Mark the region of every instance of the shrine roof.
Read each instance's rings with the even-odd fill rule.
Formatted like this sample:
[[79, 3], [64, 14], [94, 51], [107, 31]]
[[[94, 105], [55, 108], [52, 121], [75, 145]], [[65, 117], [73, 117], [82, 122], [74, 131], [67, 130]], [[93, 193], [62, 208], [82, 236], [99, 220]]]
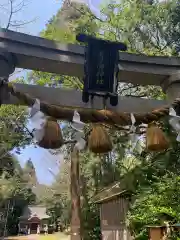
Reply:
[[40, 219], [45, 219], [50, 218], [50, 216], [46, 214], [46, 207], [42, 206], [33, 206], [29, 205], [31, 206], [26, 206], [24, 209], [22, 216], [20, 216], [20, 219], [32, 219], [30, 218], [36, 217]]
[[131, 191], [124, 188], [123, 185], [119, 182], [115, 182], [117, 183], [114, 183], [105, 188], [104, 188], [100, 191], [99, 192], [94, 198], [94, 202], [99, 204], [102, 203], [113, 200], [114, 199], [118, 197], [125, 197], [125, 198], [131, 195], [132, 192]]

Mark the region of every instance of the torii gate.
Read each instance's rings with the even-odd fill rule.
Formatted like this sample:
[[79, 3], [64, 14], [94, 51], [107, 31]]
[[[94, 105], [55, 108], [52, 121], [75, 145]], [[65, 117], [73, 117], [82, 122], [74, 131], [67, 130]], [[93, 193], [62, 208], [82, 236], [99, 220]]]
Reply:
[[[0, 67], [1, 65], [0, 76], [8, 76], [13, 73], [16, 67], [21, 68], [72, 76], [82, 78], [84, 72], [83, 68], [84, 60], [84, 47], [79, 45], [67, 44], [61, 44], [57, 42], [25, 34], [3, 29], [0, 30]], [[180, 66], [180, 58], [176, 57], [160, 57], [154, 56], [150, 57], [143, 55], [132, 54], [123, 52], [120, 55], [120, 62], [121, 68], [119, 76], [119, 80], [122, 82], [143, 85], [150, 85], [161, 86], [171, 100], [177, 97]], [[27, 92], [34, 97], [45, 100], [51, 104], [54, 104], [66, 107], [72, 107], [91, 108], [90, 104], [84, 104], [81, 100], [81, 93], [76, 90], [51, 89], [51, 94], [49, 94], [49, 88], [40, 86], [16, 84], [17, 89], [23, 92]], [[123, 97], [119, 97], [119, 103], [115, 108], [107, 104], [107, 108], [123, 112], [147, 112], [159, 107], [167, 103], [166, 101], [162, 101], [134, 98]], [[95, 99], [95, 103], [96, 109], [101, 109], [103, 104]], [[3, 103], [17, 103], [17, 99], [9, 98]]]
[[[10, 74], [13, 73], [16, 67], [28, 69], [36, 70], [64, 75], [75, 76], [81, 78], [83, 77], [84, 53], [84, 47], [77, 45], [63, 45], [56, 42], [37, 37], [24, 34], [3, 29], [1, 29], [0, 36], [0, 77], [9, 77]], [[152, 85], [161, 86], [163, 90], [167, 95], [170, 102], [179, 97], [180, 87], [180, 59], [176, 57], [148, 57], [144, 55], [140, 55], [125, 53], [121, 53], [120, 58], [120, 63], [121, 67], [119, 77], [119, 81], [141, 85]], [[90, 104], [81, 102], [81, 92], [76, 90], [68, 90], [23, 84], [15, 84], [16, 89], [21, 92], [28, 93], [33, 97], [49, 103], [50, 104], [67, 107], [82, 108], [91, 108]], [[168, 103], [167, 101], [161, 101], [137, 98], [119, 97], [119, 104], [115, 107], [113, 107], [109, 104], [107, 104], [107, 109], [111, 109], [117, 112], [135, 112], [142, 113], [149, 112], [160, 107]], [[71, 238], [74, 240], [80, 240], [81, 238], [78, 232], [79, 225], [80, 223], [78, 217], [78, 209], [74, 209], [71, 220], [72, 232]], [[5, 104], [17, 104], [19, 100], [11, 95], [9, 95], [1, 102]], [[79, 200], [77, 189], [73, 189], [71, 188], [71, 193], [73, 193], [72, 203], [77, 204]], [[94, 105], [96, 109], [103, 109], [103, 104], [99, 99], [95, 99]], [[72, 157], [76, 158], [76, 152], [73, 150]], [[78, 166], [73, 166], [73, 160], [71, 165], [74, 169]]]

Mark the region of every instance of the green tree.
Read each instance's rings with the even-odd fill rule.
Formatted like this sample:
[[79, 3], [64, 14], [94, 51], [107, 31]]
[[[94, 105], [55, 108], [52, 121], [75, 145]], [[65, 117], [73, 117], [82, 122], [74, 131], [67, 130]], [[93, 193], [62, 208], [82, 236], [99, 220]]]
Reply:
[[27, 182], [24, 182], [23, 177], [23, 170], [17, 160], [14, 156], [12, 150], [19, 154], [20, 153], [19, 148], [24, 146], [31, 140], [28, 134], [25, 130], [26, 118], [27, 120], [26, 108], [20, 106], [16, 106], [6, 105], [0, 107], [0, 155], [0, 213], [2, 217], [0, 235], [4, 235], [5, 225], [9, 234], [13, 234], [17, 233], [17, 228], [18, 218], [22, 211], [24, 206], [30, 202], [34, 201], [35, 197], [31, 190], [27, 187]]
[[138, 239], [147, 239], [147, 230], [145, 225], [156, 225], [163, 224], [165, 220], [172, 224], [176, 223], [180, 221], [179, 208], [179, 196], [178, 194], [180, 186], [180, 180], [178, 175], [171, 172], [163, 176], [160, 181], [153, 183], [147, 188], [140, 192], [136, 197], [135, 203], [133, 204], [129, 218], [130, 222], [131, 229], [133, 229], [135, 238]]
[[[22, 174], [20, 174], [22, 171], [19, 166], [19, 172], [17, 168], [14, 169], [14, 174], [10, 176], [8, 173], [7, 175], [4, 169], [3, 175], [0, 178], [0, 211], [2, 216], [1, 229], [1, 234], [3, 234], [6, 226], [6, 231], [10, 234], [17, 234], [18, 228], [18, 223], [19, 219], [18, 219], [22, 213], [24, 207], [28, 204], [34, 203], [36, 199], [34, 194], [32, 192], [31, 188], [28, 187], [28, 183], [24, 180]], [[15, 161], [17, 160], [12, 160]]]
[[67, 228], [70, 223], [70, 211], [71, 207], [70, 200], [70, 165], [69, 161], [65, 161], [60, 164], [60, 169], [58, 174], [56, 177], [54, 182], [51, 187], [51, 196], [49, 193], [43, 200], [47, 207], [48, 212], [50, 213], [55, 223], [61, 223], [61, 224], [63, 228]]
[[24, 178], [27, 183], [28, 183], [29, 187], [31, 187], [36, 186], [38, 182], [37, 180], [35, 168], [31, 160], [32, 159], [28, 159], [23, 170], [24, 174]]

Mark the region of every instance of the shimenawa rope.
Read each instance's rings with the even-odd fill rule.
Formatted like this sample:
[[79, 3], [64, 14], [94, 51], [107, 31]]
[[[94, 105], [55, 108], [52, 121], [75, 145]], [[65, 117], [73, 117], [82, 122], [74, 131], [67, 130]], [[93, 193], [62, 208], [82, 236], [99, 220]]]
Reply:
[[[84, 109], [78, 109], [82, 121], [88, 123], [92, 122], [93, 123], [100, 122], [105, 123], [110, 125], [114, 125], [114, 124], [123, 126], [127, 125], [131, 125], [131, 118], [129, 113], [120, 113], [108, 110], [104, 110]], [[51, 116], [57, 119], [72, 121], [75, 109], [65, 108], [59, 106], [51, 105], [45, 102], [41, 102], [40, 105], [40, 110], [45, 114], [49, 116]], [[153, 122], [151, 121], [156, 121], [160, 120], [163, 116], [169, 115], [169, 106], [168, 105], [161, 108], [154, 110], [151, 112], [143, 114], [140, 114], [134, 113], [134, 116], [136, 120], [136, 125], [139, 125], [143, 123], [146, 124]], [[8, 90], [13, 96], [17, 97], [20, 101], [26, 105], [31, 106], [35, 103], [35, 98], [31, 97], [29, 94], [20, 92], [15, 89], [12, 84], [8, 84]], [[171, 105], [175, 110], [180, 104], [180, 99], [178, 98], [174, 100], [174, 101]]]

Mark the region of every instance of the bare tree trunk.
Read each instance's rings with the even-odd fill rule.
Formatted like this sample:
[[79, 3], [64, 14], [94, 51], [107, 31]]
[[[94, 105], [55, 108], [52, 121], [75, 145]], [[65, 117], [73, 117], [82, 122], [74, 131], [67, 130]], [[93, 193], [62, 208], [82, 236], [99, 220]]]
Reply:
[[81, 222], [80, 203], [80, 192], [79, 185], [80, 187], [79, 180], [79, 152], [77, 148], [75, 146], [72, 150], [71, 155], [71, 197], [71, 240], [81, 240]]

